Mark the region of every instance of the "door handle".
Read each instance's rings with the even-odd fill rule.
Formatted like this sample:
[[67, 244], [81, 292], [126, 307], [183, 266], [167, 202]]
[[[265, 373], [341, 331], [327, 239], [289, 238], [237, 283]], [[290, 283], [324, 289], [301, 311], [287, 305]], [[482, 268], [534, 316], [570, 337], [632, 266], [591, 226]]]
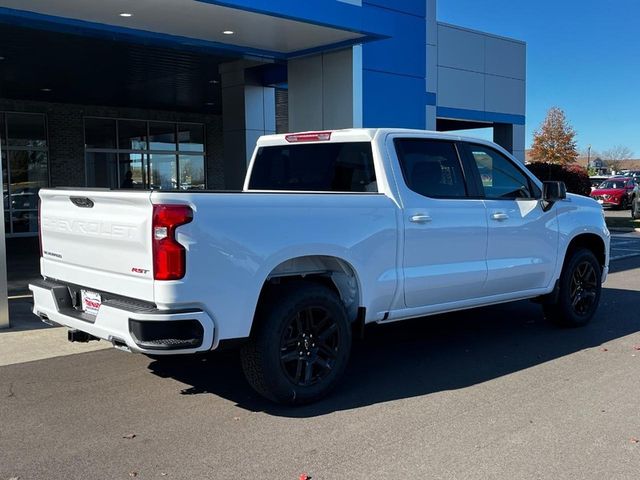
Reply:
[[506, 213], [500, 212], [495, 212], [497, 213], [493, 213], [491, 216], [492, 219], [498, 221], [503, 221], [508, 219], [509, 217]]
[[428, 215], [424, 214], [418, 214], [411, 216], [409, 220], [413, 223], [418, 223], [422, 224], [431, 222], [432, 218]]

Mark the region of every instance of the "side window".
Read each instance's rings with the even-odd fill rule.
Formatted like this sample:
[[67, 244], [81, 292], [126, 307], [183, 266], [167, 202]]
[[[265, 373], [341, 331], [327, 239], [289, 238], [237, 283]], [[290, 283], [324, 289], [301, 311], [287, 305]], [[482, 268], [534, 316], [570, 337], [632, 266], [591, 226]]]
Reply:
[[467, 193], [462, 169], [456, 148], [452, 142], [416, 138], [406, 139], [395, 139], [395, 145], [404, 179], [408, 187], [413, 191], [426, 197], [441, 198], [464, 198]]
[[479, 171], [485, 195], [489, 199], [501, 199], [534, 198], [536, 195], [536, 190], [532, 185], [528, 177], [506, 157], [497, 151], [489, 147], [473, 144], [469, 144], [469, 150], [475, 161]]

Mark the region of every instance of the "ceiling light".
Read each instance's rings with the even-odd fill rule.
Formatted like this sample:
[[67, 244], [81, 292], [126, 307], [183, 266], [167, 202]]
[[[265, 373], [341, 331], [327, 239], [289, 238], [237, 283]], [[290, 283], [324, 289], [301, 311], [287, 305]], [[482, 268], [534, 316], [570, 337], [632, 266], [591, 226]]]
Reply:
[[224, 35], [234, 35], [235, 32], [231, 30], [226, 30], [222, 32]]
[[0, 61], [6, 60], [5, 59], [5, 57], [4, 56], [0, 56]]
[[43, 92], [50, 92], [53, 90], [50, 88], [41, 88], [40, 90]]
[[126, 12], [122, 12], [118, 14], [120, 15], [118, 16], [129, 18], [127, 17], [131, 17], [134, 15], [131, 13]]
[[216, 104], [213, 102], [206, 102], [205, 105], [208, 106], [213, 106]]
[[209, 84], [218, 84], [219, 82], [218, 80], [212, 79], [213, 80], [209, 80]]

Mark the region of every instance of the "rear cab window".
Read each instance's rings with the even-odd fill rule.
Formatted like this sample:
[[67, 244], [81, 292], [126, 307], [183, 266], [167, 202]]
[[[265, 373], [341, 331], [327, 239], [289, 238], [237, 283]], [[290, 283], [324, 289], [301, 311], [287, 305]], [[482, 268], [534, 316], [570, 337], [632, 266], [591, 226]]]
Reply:
[[332, 192], [378, 193], [371, 142], [335, 142], [333, 143], [312, 143], [270, 146], [260, 147], [256, 154], [248, 186], [250, 190]]

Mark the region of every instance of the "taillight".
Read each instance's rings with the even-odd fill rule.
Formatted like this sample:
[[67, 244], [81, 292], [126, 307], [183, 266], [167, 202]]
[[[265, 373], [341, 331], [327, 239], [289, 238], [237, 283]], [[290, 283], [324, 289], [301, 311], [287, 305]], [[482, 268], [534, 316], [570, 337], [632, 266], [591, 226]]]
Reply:
[[193, 214], [191, 207], [184, 205], [153, 205], [153, 211], [152, 234], [153, 250], [154, 280], [177, 280], [183, 278], [186, 272], [186, 257], [185, 248], [175, 239], [175, 231], [178, 226], [192, 222]]

